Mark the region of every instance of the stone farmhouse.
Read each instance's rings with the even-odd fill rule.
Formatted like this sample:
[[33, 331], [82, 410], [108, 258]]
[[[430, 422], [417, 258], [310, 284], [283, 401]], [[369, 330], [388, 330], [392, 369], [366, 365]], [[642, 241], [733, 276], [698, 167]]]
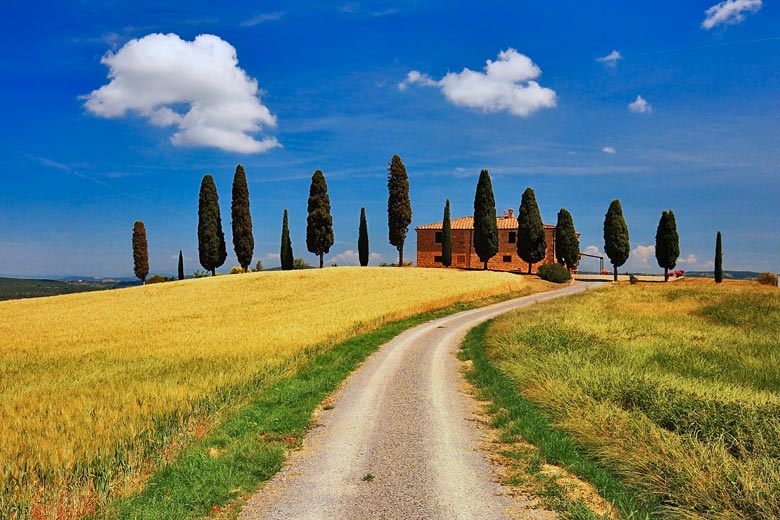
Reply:
[[[516, 248], [518, 223], [513, 209], [509, 209], [501, 216], [497, 216], [497, 223], [499, 240], [498, 253], [487, 262], [489, 270], [527, 272], [528, 264], [518, 256]], [[483, 264], [474, 250], [473, 242], [474, 224], [473, 215], [451, 220], [452, 240], [452, 259], [451, 268], [482, 269]], [[417, 267], [443, 267], [441, 259], [442, 221], [416, 227], [417, 237]], [[545, 259], [533, 265], [531, 271], [535, 273], [540, 265], [555, 262], [555, 226], [546, 224], [544, 225], [547, 248]]]

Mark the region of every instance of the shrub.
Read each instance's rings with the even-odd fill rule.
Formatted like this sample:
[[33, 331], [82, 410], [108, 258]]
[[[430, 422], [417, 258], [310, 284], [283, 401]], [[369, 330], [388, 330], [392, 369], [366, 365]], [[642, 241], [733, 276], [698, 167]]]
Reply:
[[236, 274], [240, 274], [244, 273], [244, 269], [240, 266], [235, 266], [231, 268], [228, 274], [232, 274], [230, 275]]
[[167, 277], [159, 274], [155, 274], [150, 277], [146, 280], [146, 284], [162, 283], [163, 282], [173, 281], [175, 279], [172, 277]]
[[201, 278], [210, 276], [209, 272], [198, 269], [193, 273], [193, 277], [196, 278]]
[[776, 274], [769, 272], [765, 272], [758, 275], [757, 280], [760, 284], [764, 285], [777, 286], [778, 284], [778, 277]]
[[546, 264], [539, 267], [537, 274], [541, 279], [555, 283], [564, 283], [571, 280], [570, 272], [564, 266], [557, 263], [553, 263], [551, 264]]
[[261, 260], [258, 260], [255, 265], [254, 269], [252, 269], [256, 272], [263, 271], [263, 265]]
[[629, 274], [629, 280], [630, 284], [637, 284], [639, 281], [639, 279], [633, 274]]
[[307, 269], [311, 268], [311, 265], [302, 258], [295, 258], [293, 262], [293, 269]]

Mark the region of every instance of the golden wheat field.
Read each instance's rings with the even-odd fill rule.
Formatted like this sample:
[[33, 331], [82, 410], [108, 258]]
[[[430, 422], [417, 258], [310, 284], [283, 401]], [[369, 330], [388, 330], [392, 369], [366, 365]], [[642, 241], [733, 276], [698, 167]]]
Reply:
[[496, 272], [466, 272], [438, 269], [345, 268], [258, 273], [191, 280], [111, 291], [0, 303], [0, 451], [2, 488], [0, 510], [36, 510], [34, 504], [62, 500], [92, 492], [99, 494], [120, 479], [137, 478], [150, 456], [173, 448], [184, 430], [208, 426], [220, 410], [241, 396], [241, 386], [262, 384], [295, 371], [311, 352], [390, 321], [454, 303], [519, 290], [524, 284], [522, 277]]

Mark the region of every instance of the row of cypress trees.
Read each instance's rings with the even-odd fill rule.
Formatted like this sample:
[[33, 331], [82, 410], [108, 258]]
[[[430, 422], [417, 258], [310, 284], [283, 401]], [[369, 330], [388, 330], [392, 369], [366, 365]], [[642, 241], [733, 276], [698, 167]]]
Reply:
[[[198, 242], [200, 264], [214, 275], [217, 268], [224, 264], [227, 254], [216, 186], [211, 175], [205, 175], [202, 179], [199, 196]], [[330, 202], [324, 175], [320, 169], [312, 175], [307, 208], [307, 250], [319, 256], [321, 269], [334, 240]], [[393, 155], [388, 168], [388, 218], [389, 240], [399, 251], [399, 266], [403, 266], [403, 247], [412, 215], [409, 193], [409, 182], [404, 163], [398, 155]], [[484, 168], [480, 173], [474, 200], [474, 246], [485, 270], [489, 259], [498, 253], [498, 235], [495, 201], [489, 172]], [[233, 178], [231, 209], [234, 252], [243, 270], [247, 271], [253, 255], [254, 245], [248, 187], [244, 167], [238, 164]], [[533, 264], [545, 259], [547, 247], [543, 224], [533, 189], [529, 187], [523, 192], [518, 213], [517, 253], [528, 265], [529, 275]], [[613, 276], [617, 281], [617, 268], [624, 264], [630, 253], [629, 235], [620, 202], [617, 198], [610, 205], [604, 220], [604, 250], [613, 265]], [[655, 256], [667, 279], [679, 255], [679, 240], [674, 213], [670, 210], [663, 212], [657, 229]], [[564, 207], [560, 209], [555, 230], [556, 260], [571, 271], [579, 263], [579, 247], [572, 216]], [[146, 232], [143, 222], [136, 221], [133, 230], [134, 273], [143, 283], [149, 271]], [[452, 258], [452, 239], [450, 219], [450, 203], [448, 198], [445, 204], [442, 234], [442, 264], [450, 266]], [[284, 209], [280, 255], [282, 269], [293, 269], [294, 260], [289, 232], [288, 213]], [[369, 249], [365, 208], [361, 208], [358, 243], [360, 266], [368, 265]], [[715, 280], [722, 279], [721, 236], [717, 233]], [[178, 278], [184, 279], [183, 256], [179, 251]]]
[[[198, 210], [198, 236], [199, 258], [201, 265], [214, 275], [217, 269], [224, 264], [227, 254], [219, 207], [219, 201], [216, 187], [212, 175], [205, 175], [201, 183]], [[331, 208], [327, 185], [323, 172], [317, 169], [312, 176], [307, 204], [306, 242], [308, 251], [319, 256], [319, 268], [324, 267], [324, 255], [328, 253], [334, 242]], [[399, 250], [399, 265], [403, 265], [403, 248], [412, 214], [409, 196], [409, 182], [404, 164], [398, 155], [393, 155], [388, 168], [388, 214], [389, 242]], [[248, 188], [245, 171], [242, 165], [237, 165], [233, 181], [231, 212], [234, 251], [243, 270], [247, 271], [252, 259], [254, 247]], [[289, 231], [288, 212], [285, 208], [283, 216], [280, 256], [281, 266], [284, 270], [294, 269], [294, 259]], [[361, 267], [367, 265], [369, 260], [369, 244], [365, 208], [361, 208], [358, 243], [358, 254]]]
[[[488, 260], [498, 253], [498, 234], [495, 203], [489, 171], [483, 168], [478, 182], [474, 202], [474, 243], [475, 251], [486, 269]], [[528, 274], [532, 269], [532, 265], [544, 259], [547, 247], [543, 223], [533, 189], [529, 187], [523, 192], [518, 213], [517, 252], [519, 257], [528, 263]], [[613, 277], [617, 281], [617, 269], [626, 262], [630, 254], [630, 245], [628, 229], [624, 218], [620, 201], [616, 199], [611, 202], [604, 221], [604, 250], [613, 265]], [[674, 213], [670, 210], [663, 212], [657, 228], [655, 253], [658, 265], [664, 269], [665, 280], [669, 279], [669, 270], [675, 267], [679, 252], [679, 240]], [[580, 247], [571, 213], [562, 207], [558, 213], [555, 231], [555, 255], [558, 262], [572, 271], [578, 264]], [[442, 235], [442, 263], [446, 266], [451, 265], [452, 240], [450, 218], [450, 204], [448, 198], [445, 205]], [[716, 280], [722, 253], [716, 250]], [[720, 233], [718, 233], [718, 247], [720, 247]]]
[[[490, 176], [487, 169], [483, 169], [480, 174], [474, 200], [474, 245], [475, 251], [486, 270], [489, 259], [498, 253], [498, 233], [495, 201]], [[528, 263], [528, 273], [531, 274], [532, 266], [545, 258], [547, 246], [544, 227], [533, 189], [529, 187], [523, 192], [517, 218], [518, 224], [516, 247], [518, 256]], [[579, 243], [571, 214], [564, 208], [560, 209], [556, 226], [556, 259], [570, 270], [574, 269], [579, 261]], [[442, 236], [442, 263], [446, 266], [451, 265], [451, 240], [450, 203], [446, 200]]]

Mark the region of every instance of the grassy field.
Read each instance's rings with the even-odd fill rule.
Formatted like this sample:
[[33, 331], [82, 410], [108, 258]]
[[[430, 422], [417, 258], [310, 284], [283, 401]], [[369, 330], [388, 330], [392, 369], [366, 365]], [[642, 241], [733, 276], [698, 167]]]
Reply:
[[341, 268], [335, 269], [263, 273], [209, 278], [112, 291], [0, 303], [0, 444], [1, 478], [0, 511], [10, 517], [76, 517], [108, 496], [134, 492], [153, 467], [172, 458], [183, 444], [204, 436], [232, 413], [245, 396], [297, 372], [317, 355], [340, 341], [401, 318], [462, 301], [518, 290], [524, 286], [523, 278], [507, 274], [413, 269]]
[[639, 493], [640, 499], [660, 515], [681, 518], [780, 518], [780, 291], [750, 283], [730, 283], [718, 286], [709, 281], [685, 281], [672, 284], [621, 286], [607, 288], [500, 317], [490, 326], [485, 339], [486, 355], [557, 428], [570, 436], [581, 450], [620, 477], [622, 482]]

